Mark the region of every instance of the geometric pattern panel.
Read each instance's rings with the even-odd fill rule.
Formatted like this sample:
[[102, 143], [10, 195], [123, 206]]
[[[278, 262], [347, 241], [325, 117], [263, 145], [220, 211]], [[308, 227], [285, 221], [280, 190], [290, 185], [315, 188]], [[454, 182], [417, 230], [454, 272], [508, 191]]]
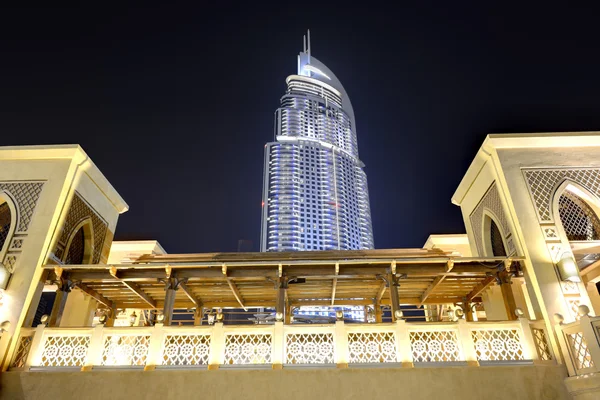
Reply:
[[319, 334], [286, 334], [286, 355], [285, 359], [288, 364], [326, 364], [334, 362], [334, 353], [333, 334], [329, 333], [323, 333]]
[[597, 196], [600, 196], [600, 169], [548, 169], [526, 170], [523, 171], [529, 186], [531, 194], [540, 222], [553, 222], [553, 217], [551, 211], [551, 203], [553, 195], [559, 185], [566, 179], [568, 179], [579, 184]]
[[348, 333], [349, 359], [349, 363], [374, 363], [397, 362], [395, 337], [394, 332], [372, 332], [368, 333]]
[[145, 366], [149, 345], [150, 335], [141, 336], [109, 335], [105, 337], [102, 361], [102, 365], [118, 365], [141, 366]]
[[90, 336], [47, 336], [42, 356], [41, 366], [62, 367], [79, 367], [84, 365], [90, 342]]
[[210, 335], [200, 335], [191, 334], [187, 335], [167, 335], [164, 339], [162, 365], [207, 365], [209, 360], [210, 340]]
[[230, 334], [226, 335], [225, 354], [225, 364], [267, 364], [271, 363], [272, 342], [272, 334]]
[[33, 338], [33, 336], [21, 336], [15, 355], [11, 364], [11, 368], [24, 368], [25, 364], [30, 351]]
[[409, 332], [414, 362], [439, 362], [460, 361], [460, 356], [459, 347], [456, 333], [452, 331], [431, 331], [427, 332]]
[[520, 360], [524, 360], [523, 352], [519, 335], [517, 330], [473, 330], [471, 332], [474, 343], [478, 361], [497, 361]]
[[58, 259], [63, 260], [66, 247], [69, 240], [73, 235], [76, 227], [86, 219], [91, 218], [92, 228], [94, 241], [93, 244], [93, 251], [92, 264], [97, 264], [99, 263], [107, 231], [108, 224], [76, 191], [68, 212], [67, 217], [63, 226], [57, 246], [54, 253]]
[[510, 231], [509, 226], [504, 211], [499, 193], [495, 182], [493, 182], [489, 189], [482, 198], [469, 217], [475, 238], [476, 244], [480, 255], [484, 254], [484, 245], [482, 236], [483, 224], [484, 220], [483, 215], [484, 210], [489, 210], [498, 220], [499, 226], [505, 233], [508, 238]]
[[577, 296], [567, 296], [569, 297], [565, 297], [565, 299], [567, 303], [569, 311], [573, 320], [580, 320], [581, 316], [579, 313], [579, 307], [581, 303], [581, 297]]
[[13, 183], [0, 183], [0, 191], [5, 191], [9, 193], [15, 201], [18, 215], [17, 217], [18, 223], [16, 232], [26, 232], [28, 229], [38, 200], [44, 184], [43, 182], [25, 182], [23, 183], [15, 182]]
[[586, 368], [590, 368], [594, 366], [594, 363], [591, 357], [588, 347], [587, 343], [581, 332], [574, 333], [568, 334], [567, 333], [567, 337], [571, 351], [576, 363], [576, 369], [579, 370]]
[[552, 356], [546, 335], [544, 329], [532, 328], [533, 337], [536, 350], [540, 360], [546, 361], [553, 360]]
[[595, 213], [585, 201], [573, 193], [566, 191], [559, 197], [559, 216], [568, 240], [571, 241], [593, 241], [600, 239], [600, 221]]

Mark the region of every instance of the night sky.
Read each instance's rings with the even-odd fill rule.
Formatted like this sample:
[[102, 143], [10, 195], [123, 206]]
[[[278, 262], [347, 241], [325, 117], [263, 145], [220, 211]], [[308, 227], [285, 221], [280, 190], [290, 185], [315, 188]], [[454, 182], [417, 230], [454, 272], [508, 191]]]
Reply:
[[255, 251], [259, 248], [264, 144], [273, 139], [274, 112], [285, 89], [285, 77], [296, 72], [296, 55], [301, 49], [304, 30], [311, 28], [312, 54], [334, 71], [347, 90], [355, 109], [360, 155], [367, 169], [376, 248], [421, 247], [430, 233], [464, 233], [459, 209], [449, 200], [487, 133], [600, 130], [600, 59], [596, 9], [505, 8], [458, 6], [455, 1], [389, 9], [353, 9], [328, 3], [281, 3], [277, 6], [240, 8], [232, 2], [217, 6], [208, 1], [194, 8], [175, 8], [1, 9], [0, 40], [0, 145], [79, 143], [131, 207], [119, 218], [116, 240], [158, 239], [169, 253], [235, 251], [238, 239], [253, 239]]

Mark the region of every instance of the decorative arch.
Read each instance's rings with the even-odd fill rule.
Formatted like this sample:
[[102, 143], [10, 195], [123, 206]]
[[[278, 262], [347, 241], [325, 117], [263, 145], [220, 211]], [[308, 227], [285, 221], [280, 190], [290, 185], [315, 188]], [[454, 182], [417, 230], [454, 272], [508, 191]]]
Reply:
[[552, 215], [556, 223], [559, 236], [564, 241], [581, 241], [600, 240], [600, 199], [586, 188], [570, 179], [564, 179], [553, 194], [552, 201]]
[[508, 247], [505, 239], [506, 235], [497, 217], [488, 209], [484, 209], [482, 217], [483, 219], [481, 236], [483, 239], [483, 243], [484, 255], [489, 257], [498, 256], [508, 256]]
[[84, 219], [78, 224], [73, 229], [66, 246], [62, 261], [66, 264], [91, 264], [93, 260], [94, 234], [92, 221], [89, 217]]
[[18, 219], [18, 213], [15, 201], [10, 194], [5, 191], [0, 190], [0, 261], [4, 261], [7, 252], [11, 245], [12, 239], [17, 229]]
[[506, 250], [507, 255], [512, 255], [516, 254], [516, 249], [513, 240], [508, 221], [502, 204], [501, 197], [495, 182], [493, 182], [483, 196], [478, 204], [473, 210], [469, 217], [472, 229], [474, 233], [477, 250], [480, 255], [492, 255], [490, 236], [491, 221], [493, 220], [502, 235], [502, 242]]

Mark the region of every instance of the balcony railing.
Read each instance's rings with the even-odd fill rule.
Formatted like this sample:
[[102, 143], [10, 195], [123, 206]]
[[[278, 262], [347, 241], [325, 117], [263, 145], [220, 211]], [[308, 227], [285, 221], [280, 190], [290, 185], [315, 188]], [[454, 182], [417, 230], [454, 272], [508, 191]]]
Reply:
[[579, 320], [568, 324], [562, 324], [563, 317], [558, 314], [555, 317], [559, 323], [556, 328], [557, 333], [560, 346], [562, 350], [570, 376], [582, 375], [594, 372], [600, 372], [600, 317], [593, 317], [589, 316], [590, 309], [584, 305], [579, 307]]
[[270, 325], [230, 326], [217, 323], [211, 326], [188, 327], [155, 325], [150, 327], [105, 327], [101, 325], [91, 328], [47, 328], [43, 325], [33, 328], [22, 329], [10, 366], [14, 370], [75, 368], [83, 370], [124, 367], [145, 369], [198, 367], [211, 369], [233, 367], [251, 367], [338, 366], [393, 365], [407, 367], [429, 365], [471, 365], [554, 361], [547, 334], [541, 321], [532, 321], [522, 318], [516, 321], [498, 322], [468, 322], [464, 320], [445, 323], [408, 323], [401, 321], [385, 324], [345, 324], [341, 321], [327, 325], [285, 325], [280, 322]]

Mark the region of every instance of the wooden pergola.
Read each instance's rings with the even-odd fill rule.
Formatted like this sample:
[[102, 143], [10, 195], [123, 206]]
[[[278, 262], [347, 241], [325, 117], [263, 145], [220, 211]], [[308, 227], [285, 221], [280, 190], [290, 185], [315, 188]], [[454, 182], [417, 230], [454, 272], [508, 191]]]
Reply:
[[[439, 250], [413, 249], [392, 249], [386, 250], [253, 253], [223, 253], [146, 255], [139, 258], [132, 264], [108, 265], [47, 265], [49, 282], [59, 282], [59, 303], [63, 303], [70, 288], [78, 288], [95, 299], [106, 308], [115, 309], [133, 308], [163, 310], [166, 325], [170, 323], [173, 308], [194, 308], [200, 311], [205, 308], [231, 308], [272, 307], [287, 316], [291, 307], [306, 305], [391, 305], [393, 315], [401, 303], [418, 305], [480, 302], [481, 293], [492, 285], [505, 282], [519, 269], [521, 258], [471, 258], [457, 257]], [[514, 307], [514, 300], [506, 299], [507, 307]], [[58, 304], [56, 312], [62, 312]]]

